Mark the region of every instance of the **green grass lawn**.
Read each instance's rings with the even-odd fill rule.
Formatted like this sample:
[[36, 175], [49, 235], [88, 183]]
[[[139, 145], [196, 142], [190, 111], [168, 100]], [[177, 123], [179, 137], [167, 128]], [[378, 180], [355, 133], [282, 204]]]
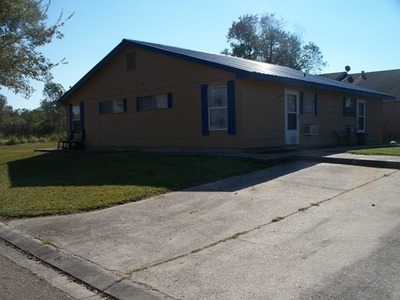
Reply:
[[229, 157], [149, 154], [144, 154], [132, 152], [107, 152], [103, 153], [87, 152], [53, 152], [49, 153], [35, 152], [33, 149], [55, 147], [51, 144], [27, 144], [12, 146], [0, 146], [0, 216], [4, 218], [15, 217], [28, 217], [55, 214], [65, 214], [92, 210], [143, 199], [152, 196], [231, 176], [242, 174], [267, 167], [267, 163], [252, 160]]
[[400, 146], [393, 146], [391, 147], [371, 148], [365, 148], [361, 149], [353, 150], [348, 151], [349, 153], [367, 155], [387, 155], [400, 156]]

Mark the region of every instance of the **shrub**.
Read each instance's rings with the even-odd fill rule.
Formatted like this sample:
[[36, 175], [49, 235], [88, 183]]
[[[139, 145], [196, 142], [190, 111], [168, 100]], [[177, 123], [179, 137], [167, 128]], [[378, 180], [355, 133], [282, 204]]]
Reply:
[[36, 143], [40, 142], [40, 139], [34, 136], [30, 136], [32, 137], [29, 137], [28, 142], [31, 143]]
[[25, 137], [19, 137], [14, 135], [8, 138], [0, 139], [0, 145], [14, 145], [30, 143], [45, 143], [49, 141], [57, 141], [64, 138], [64, 135], [61, 139], [61, 135], [53, 135], [49, 138], [43, 137], [29, 136], [29, 138]]
[[65, 133], [55, 133], [51, 135], [47, 138], [51, 141], [55, 141], [64, 140], [67, 134]]
[[7, 142], [5, 143], [8, 145], [16, 145], [20, 143], [20, 142], [19, 138], [15, 136], [11, 136]]
[[28, 138], [24, 137], [20, 137], [22, 138], [19, 138], [19, 142], [20, 144], [24, 144], [28, 143]]

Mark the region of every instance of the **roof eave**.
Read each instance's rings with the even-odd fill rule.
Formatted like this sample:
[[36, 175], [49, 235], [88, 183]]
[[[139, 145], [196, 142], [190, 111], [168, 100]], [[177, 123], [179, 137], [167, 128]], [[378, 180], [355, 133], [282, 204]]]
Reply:
[[99, 70], [112, 58], [119, 52], [121, 48], [125, 47], [127, 45], [127, 41], [124, 39], [109, 53], [98, 63], [88, 72], [74, 85], [57, 100], [58, 102], [63, 103], [68, 100], [69, 97], [78, 89], [95, 73]]
[[350, 87], [348, 88], [332, 86], [314, 82], [304, 81], [296, 79], [281, 77], [253, 72], [248, 72], [241, 70], [237, 74], [239, 78], [244, 78], [255, 79], [266, 80], [278, 83], [307, 88], [313, 88], [322, 89], [334, 92], [338, 92], [350, 95], [355, 95], [363, 97], [368, 97], [381, 99], [388, 100], [395, 100], [396, 97], [388, 94], [372, 91], [364, 91], [356, 90]]
[[112, 58], [123, 48], [126, 46], [133, 46], [147, 50], [164, 54], [178, 58], [187, 60], [223, 70], [234, 74], [236, 78], [245, 78], [265, 80], [294, 86], [323, 89], [335, 92], [339, 92], [351, 95], [370, 97], [387, 100], [395, 100], [396, 97], [378, 92], [370, 91], [361, 91], [356, 89], [340, 87], [297, 79], [282, 77], [254, 72], [252, 72], [225, 65], [215, 62], [209, 61], [179, 53], [174, 52], [163, 49], [157, 48], [135, 41], [123, 39], [116, 47], [97, 64], [85, 75], [69, 90], [60, 97], [58, 101], [63, 103], [93, 75], [105, 64]]

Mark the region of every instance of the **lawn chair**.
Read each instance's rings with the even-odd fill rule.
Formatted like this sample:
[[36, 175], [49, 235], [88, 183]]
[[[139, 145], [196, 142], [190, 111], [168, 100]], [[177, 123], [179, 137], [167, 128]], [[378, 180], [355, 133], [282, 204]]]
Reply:
[[85, 135], [85, 134], [84, 130], [80, 130], [77, 136], [77, 139], [71, 141], [71, 148], [78, 150], [82, 150], [83, 148], [83, 143]]
[[67, 134], [67, 136], [65, 140], [62, 140], [58, 141], [58, 144], [57, 149], [61, 150], [70, 149], [73, 137], [73, 133], [72, 131], [68, 131]]
[[355, 138], [354, 127], [350, 125], [347, 125], [345, 131], [340, 131], [336, 130], [335, 132], [338, 139], [338, 145], [348, 146], [351, 145], [355, 144]]

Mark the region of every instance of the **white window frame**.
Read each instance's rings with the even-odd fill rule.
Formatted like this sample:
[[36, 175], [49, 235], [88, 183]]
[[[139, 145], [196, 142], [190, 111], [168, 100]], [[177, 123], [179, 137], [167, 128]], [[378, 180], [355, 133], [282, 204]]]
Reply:
[[111, 114], [124, 113], [124, 99], [119, 99], [121, 100], [113, 100], [105, 101], [101, 101], [101, 106], [102, 106], [101, 110], [101, 114]]
[[[366, 123], [365, 121], [366, 115], [365, 109], [366, 110], [365, 100], [361, 99], [357, 99], [356, 102], [356, 108], [357, 126], [357, 132], [360, 133], [365, 133], [365, 129]], [[359, 108], [363, 107], [362, 108], [362, 109]]]
[[315, 94], [313, 93], [304, 93], [303, 96], [303, 109], [302, 114], [310, 115], [314, 115], [315, 113]]
[[347, 117], [354, 117], [356, 106], [356, 98], [347, 97], [345, 101], [344, 116]]
[[[220, 131], [228, 129], [228, 105], [227, 86], [219, 86], [217, 87], [212, 87], [208, 88], [208, 109], [209, 131]], [[214, 118], [211, 117], [217, 115], [216, 120], [217, 118], [218, 122], [213, 122]], [[218, 97], [217, 99], [213, 99], [213, 97]], [[218, 98], [221, 97], [223, 98]]]
[[169, 107], [168, 98], [168, 94], [167, 93], [165, 94], [152, 95], [150, 96], [139, 97], [139, 109], [140, 111], [145, 110], [168, 109]]
[[72, 128], [73, 132], [79, 132], [80, 128], [81, 117], [80, 104], [74, 104], [76, 105], [72, 105]]

